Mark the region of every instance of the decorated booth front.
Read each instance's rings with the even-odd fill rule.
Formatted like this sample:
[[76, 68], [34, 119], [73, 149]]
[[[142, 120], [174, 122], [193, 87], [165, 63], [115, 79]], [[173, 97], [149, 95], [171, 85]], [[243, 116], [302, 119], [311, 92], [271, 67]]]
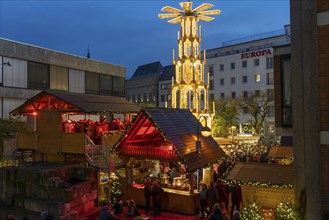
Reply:
[[[140, 112], [134, 122], [125, 135], [121, 137], [114, 150], [125, 163], [125, 170], [127, 183], [124, 190], [127, 198], [134, 199], [137, 204], [141, 205], [145, 205], [144, 192], [144, 185], [145, 179], [149, 177], [153, 180], [157, 180], [164, 189], [162, 209], [192, 215], [196, 213], [198, 205], [197, 200], [197, 185], [204, 178], [212, 178], [202, 174], [202, 170], [211, 166], [223, 157], [224, 153], [211, 136], [205, 137], [197, 134], [198, 130], [198, 126], [202, 126], [192, 113], [186, 109], [147, 109]], [[197, 150], [196, 143], [198, 137], [201, 142], [201, 149]]]

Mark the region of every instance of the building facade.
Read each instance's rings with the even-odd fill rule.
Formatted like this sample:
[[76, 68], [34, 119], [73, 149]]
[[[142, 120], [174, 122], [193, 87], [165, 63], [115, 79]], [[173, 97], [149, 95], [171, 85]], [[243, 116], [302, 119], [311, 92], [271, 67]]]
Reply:
[[0, 39], [0, 62], [1, 66], [0, 73], [0, 117], [5, 118], [9, 117], [9, 112], [22, 104], [28, 99], [40, 92], [42, 90], [55, 90], [79, 93], [102, 95], [124, 96], [124, 89], [126, 72], [125, 67], [86, 58], [30, 45], [5, 39]]
[[306, 0], [302, 1], [290, 1], [291, 15], [291, 79], [292, 109], [292, 119], [295, 175], [295, 201], [304, 219], [320, 219], [322, 220], [329, 219], [329, 109], [329, 15], [329, 4], [327, 0]]
[[126, 99], [131, 101], [149, 106], [153, 106], [154, 107], [158, 106], [159, 95], [158, 88], [158, 84], [160, 76], [163, 72], [163, 68], [162, 64], [158, 61], [155, 62], [139, 66], [136, 70], [131, 79], [127, 80], [125, 86], [126, 95]]
[[[210, 79], [209, 92], [209, 102], [223, 98], [228, 97], [233, 99], [247, 96], [251, 93], [257, 93], [262, 92], [266, 93], [269, 99], [273, 102], [270, 113], [266, 120], [264, 131], [270, 135], [274, 136], [274, 118], [275, 114], [274, 107], [274, 77], [273, 46], [284, 43], [290, 43], [290, 25], [286, 25], [283, 29], [251, 36], [235, 40], [224, 42], [222, 47], [207, 50], [207, 63], [205, 69], [205, 71], [209, 72]], [[240, 121], [242, 125], [250, 119], [247, 115], [240, 115]], [[239, 133], [244, 133], [243, 126], [240, 125]]]

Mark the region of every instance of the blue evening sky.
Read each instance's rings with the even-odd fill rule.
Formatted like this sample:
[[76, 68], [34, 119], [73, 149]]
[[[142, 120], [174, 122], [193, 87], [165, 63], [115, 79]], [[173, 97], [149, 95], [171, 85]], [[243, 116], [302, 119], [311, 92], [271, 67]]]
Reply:
[[[0, 0], [0, 37], [37, 46], [85, 57], [89, 44], [91, 58], [98, 60], [127, 67], [127, 78], [130, 78], [138, 66], [160, 60], [163, 66], [171, 64], [172, 48], [177, 55], [177, 32], [180, 26], [167, 23], [167, 20], [157, 18], [162, 8], [166, 5], [181, 9], [177, 0], [121, 0], [117, 1], [113, 0], [40, 0], [36, 1], [28, 0]], [[205, 3], [211, 3], [215, 6], [211, 9], [220, 9], [223, 13], [215, 16], [215, 20], [210, 22], [198, 22], [202, 25], [203, 35], [201, 46], [202, 50], [220, 47], [222, 42], [257, 34], [283, 29], [285, 25], [290, 23], [289, 0], [225, 0], [215, 1], [207, 0], [203, 1], [193, 0], [193, 8]]]

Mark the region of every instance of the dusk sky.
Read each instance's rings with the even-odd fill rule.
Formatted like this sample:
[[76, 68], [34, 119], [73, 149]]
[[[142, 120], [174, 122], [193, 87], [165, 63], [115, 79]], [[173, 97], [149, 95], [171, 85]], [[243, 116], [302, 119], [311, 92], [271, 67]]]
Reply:
[[[138, 0], [132, 1], [122, 0], [118, 1], [110, 0], [96, 0], [92, 1], [84, 0], [44, 0], [34, 1], [26, 0], [22, 1], [16, 0], [0, 0], [0, 37], [36, 46], [71, 54], [85, 57], [89, 46], [91, 58], [98, 60], [127, 67], [127, 78], [130, 78], [138, 66], [157, 61], [161, 62], [163, 66], [172, 64], [172, 48], [177, 52], [177, 33], [180, 24], [173, 25], [162, 19], [157, 18], [161, 8], [168, 5], [180, 9], [179, 0]], [[216, 20], [209, 22], [201, 21], [203, 33], [201, 45], [201, 50], [221, 47], [222, 42], [253, 35], [283, 29], [285, 25], [290, 24], [289, 0], [236, 0], [206, 1], [194, 0], [193, 9], [205, 2], [215, 5], [212, 9], [220, 9], [222, 14], [214, 16]]]

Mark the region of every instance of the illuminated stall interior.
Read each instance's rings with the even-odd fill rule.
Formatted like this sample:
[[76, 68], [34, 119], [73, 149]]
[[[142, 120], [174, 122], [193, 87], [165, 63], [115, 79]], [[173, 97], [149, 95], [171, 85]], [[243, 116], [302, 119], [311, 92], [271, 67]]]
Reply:
[[[200, 153], [196, 148], [198, 126], [203, 127], [188, 109], [147, 109], [140, 112], [132, 125], [124, 136], [118, 141], [115, 151], [124, 162], [126, 166], [127, 188], [125, 194], [130, 198], [134, 198], [137, 204], [144, 205], [144, 201], [142, 192], [144, 182], [147, 177], [157, 181], [164, 187], [166, 194], [164, 197], [164, 209], [190, 214], [194, 214], [196, 206], [194, 193], [196, 188], [196, 182], [201, 181], [203, 175], [196, 175], [197, 171], [210, 166], [225, 156], [222, 150], [211, 136], [207, 137], [200, 136], [201, 146]], [[185, 210], [183, 206], [174, 203], [183, 199], [191, 202]]]

